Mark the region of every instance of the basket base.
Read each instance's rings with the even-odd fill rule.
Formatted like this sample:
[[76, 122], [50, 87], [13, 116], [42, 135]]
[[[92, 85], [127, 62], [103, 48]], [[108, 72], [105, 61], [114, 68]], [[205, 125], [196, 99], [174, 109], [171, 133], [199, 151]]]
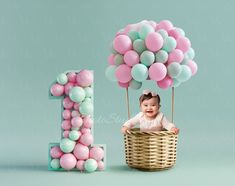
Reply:
[[151, 172], [155, 172], [167, 170], [172, 168], [176, 165], [168, 166], [170, 167], [156, 168], [145, 168], [136, 166], [132, 166], [127, 164], [130, 168], [138, 169], [140, 171]]

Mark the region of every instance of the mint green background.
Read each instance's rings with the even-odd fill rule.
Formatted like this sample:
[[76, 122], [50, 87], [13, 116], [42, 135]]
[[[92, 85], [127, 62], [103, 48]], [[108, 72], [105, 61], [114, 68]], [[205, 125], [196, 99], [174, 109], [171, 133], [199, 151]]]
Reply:
[[[47, 184], [56, 185], [97, 185], [98, 181], [105, 185], [149, 184], [168, 185], [234, 185], [235, 162], [234, 107], [234, 57], [235, 2], [231, 0], [223, 1], [195, 1], [189, 0], [167, 1], [148, 0], [144, 1], [124, 0], [79, 1], [45, 0], [38, 1], [28, 0], [6, 0], [0, 2], [0, 93], [1, 101], [0, 124], [0, 185], [43, 185]], [[125, 91], [106, 79], [104, 75], [110, 43], [114, 37], [115, 32], [129, 23], [135, 23], [144, 19], [159, 21], [165, 19], [169, 19], [177, 26], [183, 28], [190, 39], [196, 52], [196, 60], [199, 67], [197, 75], [177, 89], [175, 93], [175, 123], [181, 129], [179, 139], [177, 163], [174, 168], [166, 171], [149, 173], [130, 169], [125, 165], [124, 157], [123, 138], [119, 131], [122, 122], [127, 118], [125, 102]], [[49, 86], [55, 79], [58, 74], [69, 69], [83, 69], [83, 68], [95, 70], [95, 143], [107, 144], [107, 170], [103, 172], [96, 172], [92, 174], [81, 174], [77, 172], [59, 172], [47, 171], [47, 148], [49, 142], [59, 142], [60, 136], [60, 100], [48, 100], [48, 92]], [[162, 99], [162, 110], [169, 118], [171, 105], [170, 98], [172, 92], [158, 90]], [[132, 116], [139, 111], [137, 100], [142, 89], [137, 91], [130, 90], [130, 99]], [[146, 82], [143, 88], [157, 89], [153, 82]]]

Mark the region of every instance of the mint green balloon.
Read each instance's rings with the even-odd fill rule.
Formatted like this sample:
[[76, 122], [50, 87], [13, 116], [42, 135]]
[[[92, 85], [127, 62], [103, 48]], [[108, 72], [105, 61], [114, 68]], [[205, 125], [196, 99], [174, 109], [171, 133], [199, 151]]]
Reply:
[[182, 62], [180, 63], [183, 65], [189, 64], [188, 63], [190, 59], [189, 60], [188, 54], [184, 54], [184, 58]]
[[145, 65], [141, 64], [137, 64], [133, 66], [131, 72], [131, 74], [133, 78], [134, 79], [139, 82], [141, 82], [147, 79], [148, 75], [148, 69]]
[[123, 56], [119, 54], [116, 54], [114, 57], [114, 61], [116, 66], [118, 66], [124, 63]]
[[144, 40], [148, 34], [155, 31], [153, 27], [151, 25], [147, 24], [143, 24], [140, 28], [139, 33], [139, 37]]
[[167, 37], [164, 41], [164, 43], [162, 49], [168, 52], [168, 53], [175, 49], [177, 44], [175, 39], [172, 37]]
[[78, 103], [82, 102], [85, 98], [86, 94], [83, 88], [78, 86], [75, 87], [72, 87], [74, 88], [70, 89], [69, 96], [71, 100]]
[[142, 86], [142, 82], [139, 82], [133, 79], [132, 79], [129, 84], [130, 88], [131, 88], [136, 90], [141, 88]]
[[135, 40], [140, 38], [139, 35], [140, 34], [136, 31], [134, 30], [130, 30], [132, 31], [129, 31], [128, 35], [132, 41], [133, 42]]
[[133, 42], [133, 47], [136, 52], [140, 54], [144, 51], [146, 50], [145, 42], [141, 39], [138, 39]]
[[105, 73], [105, 75], [107, 78], [108, 79], [111, 81], [116, 82], [117, 80], [116, 75], [115, 77], [115, 72], [117, 68], [117, 66], [113, 65], [111, 65], [107, 67]]
[[90, 87], [85, 87], [84, 90], [86, 95], [86, 99], [88, 96], [88, 98], [93, 96], [93, 89]]
[[83, 101], [83, 102], [87, 102], [92, 103], [92, 99], [90, 98], [85, 98]]
[[80, 134], [77, 130], [73, 130], [69, 132], [69, 139], [73, 140], [74, 141], [79, 139], [80, 135]]
[[173, 79], [173, 87], [175, 87], [175, 88], [177, 87], [182, 83], [176, 79]]
[[156, 62], [163, 63], [167, 62], [168, 58], [168, 53], [164, 50], [159, 50], [156, 54], [155, 56], [156, 60]]
[[189, 80], [192, 75], [192, 73], [189, 67], [185, 65], [181, 65], [182, 70], [180, 74], [179, 75], [178, 77], [177, 75], [177, 80], [181, 82], [185, 82], [185, 81]]
[[74, 148], [76, 143], [68, 138], [63, 138], [60, 143], [60, 147], [63, 152], [67, 153], [72, 152]]
[[164, 41], [168, 36], [168, 34], [166, 30], [162, 29], [158, 30], [158, 32], [162, 37]]
[[79, 110], [80, 112], [83, 116], [92, 115], [93, 113], [93, 104], [91, 102], [87, 101], [83, 102], [80, 104]]
[[186, 54], [188, 57], [188, 58], [192, 60], [195, 56], [195, 52], [193, 48], [190, 48], [186, 53]]
[[58, 159], [52, 159], [50, 163], [51, 168], [54, 169], [59, 169], [61, 167], [60, 164], [60, 160]]
[[147, 50], [145, 51], [140, 55], [140, 59], [141, 63], [145, 65], [146, 66], [150, 66], [155, 60], [155, 56], [153, 52]]
[[173, 78], [177, 78], [178, 75], [179, 77], [180, 72], [181, 74], [182, 69], [180, 64], [176, 62], [172, 62], [174, 63], [169, 64], [167, 68], [167, 72], [170, 77]]
[[68, 82], [68, 78], [66, 74], [64, 73], [62, 73], [58, 75], [57, 78], [57, 82], [62, 85], [64, 85]]
[[180, 28], [176, 28], [176, 29], [180, 34], [181, 36], [185, 36], [185, 34], [184, 30]]
[[91, 172], [93, 172], [97, 169], [98, 165], [96, 160], [92, 159], [87, 159], [85, 162], [84, 167], [86, 171], [90, 173]]

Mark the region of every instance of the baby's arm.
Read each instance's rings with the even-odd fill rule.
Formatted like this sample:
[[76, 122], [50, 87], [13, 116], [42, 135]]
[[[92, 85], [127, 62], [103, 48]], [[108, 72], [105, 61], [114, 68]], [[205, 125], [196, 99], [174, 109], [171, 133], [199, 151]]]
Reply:
[[178, 134], [179, 130], [180, 129], [176, 128], [174, 124], [168, 121], [166, 117], [164, 116], [163, 115], [162, 122], [163, 128], [167, 129], [165, 130], [176, 132], [174, 133]]
[[128, 130], [135, 127], [138, 123], [139, 125], [139, 120], [141, 116], [141, 113], [138, 114], [134, 117], [125, 122], [122, 127], [121, 132], [125, 134], [127, 130]]

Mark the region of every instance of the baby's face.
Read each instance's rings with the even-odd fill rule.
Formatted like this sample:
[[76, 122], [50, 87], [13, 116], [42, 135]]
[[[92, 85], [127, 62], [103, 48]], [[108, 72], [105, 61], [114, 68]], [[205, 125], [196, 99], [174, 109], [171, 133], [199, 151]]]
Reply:
[[141, 110], [145, 116], [149, 117], [150, 118], [155, 118], [157, 114], [159, 109], [159, 105], [157, 101], [157, 98], [155, 97], [153, 98], [152, 98], [148, 100], [144, 100], [141, 104], [140, 106]]

